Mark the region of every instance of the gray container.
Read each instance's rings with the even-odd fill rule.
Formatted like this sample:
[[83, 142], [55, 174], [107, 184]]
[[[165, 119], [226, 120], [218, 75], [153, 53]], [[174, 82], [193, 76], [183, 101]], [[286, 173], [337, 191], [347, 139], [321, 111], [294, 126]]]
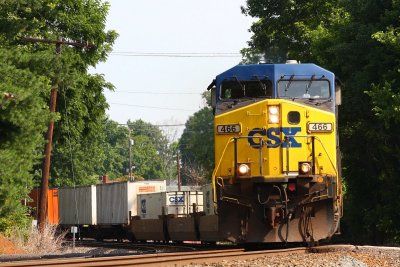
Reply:
[[137, 214], [143, 219], [155, 219], [164, 212], [165, 215], [173, 215], [177, 217], [188, 217], [193, 211], [193, 203], [196, 207], [196, 212], [203, 211], [203, 191], [173, 191], [171, 192], [164, 192], [147, 194], [143, 194], [138, 196], [138, 209]]
[[112, 225], [129, 224], [130, 216], [137, 216], [137, 196], [144, 193], [165, 191], [166, 187], [166, 181], [140, 181], [138, 182], [121, 182], [97, 185], [97, 223], [100, 225]]
[[76, 188], [70, 187], [60, 188], [59, 191], [58, 207], [59, 213], [59, 225], [97, 225], [96, 202], [96, 186], [92, 185], [93, 186], [74, 187]]

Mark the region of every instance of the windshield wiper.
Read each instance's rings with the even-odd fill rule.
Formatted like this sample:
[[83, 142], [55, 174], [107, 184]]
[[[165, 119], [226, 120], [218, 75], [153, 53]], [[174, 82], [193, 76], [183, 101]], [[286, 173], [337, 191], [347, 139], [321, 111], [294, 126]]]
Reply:
[[288, 89], [290, 86], [293, 80], [294, 76], [295, 75], [291, 75], [286, 86], [285, 87], [285, 96], [287, 96], [287, 93]]
[[310, 88], [315, 76], [315, 75], [316, 74], [312, 75], [308, 84], [306, 87], [306, 90], [305, 94], [308, 94], [309, 88]]
[[255, 77], [264, 93], [264, 95], [260, 95], [256, 97], [264, 97], [269, 98], [272, 96], [268, 96], [267, 93], [267, 89], [265, 84], [263, 83], [262, 82], [257, 75], [253, 75], [253, 77]]
[[233, 78], [237, 81], [241, 88], [243, 92], [243, 96], [245, 96], [245, 88], [238, 78], [236, 77], [238, 76], [233, 76]]

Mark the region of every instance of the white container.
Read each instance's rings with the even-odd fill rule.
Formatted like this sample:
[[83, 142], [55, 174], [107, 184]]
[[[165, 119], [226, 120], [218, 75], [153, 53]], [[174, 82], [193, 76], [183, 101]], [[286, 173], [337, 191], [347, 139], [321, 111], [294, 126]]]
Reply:
[[213, 196], [212, 184], [207, 184], [202, 187], [203, 194], [203, 211], [204, 211], [206, 215], [215, 215], [214, 203]]
[[164, 215], [174, 215], [178, 217], [188, 217], [193, 211], [193, 204], [196, 204], [196, 212], [203, 211], [203, 191], [174, 191], [172, 192], [166, 192], [147, 194], [143, 194], [138, 196], [138, 209], [137, 214], [143, 219], [156, 219], [160, 215], [162, 215], [164, 210]]
[[92, 185], [93, 186], [71, 187], [59, 188], [58, 196], [59, 224], [62, 225], [97, 225], [96, 202], [96, 186]]
[[129, 224], [129, 216], [137, 216], [137, 195], [145, 193], [165, 191], [166, 187], [166, 181], [140, 181], [138, 182], [121, 182], [97, 185], [97, 223], [101, 225]]

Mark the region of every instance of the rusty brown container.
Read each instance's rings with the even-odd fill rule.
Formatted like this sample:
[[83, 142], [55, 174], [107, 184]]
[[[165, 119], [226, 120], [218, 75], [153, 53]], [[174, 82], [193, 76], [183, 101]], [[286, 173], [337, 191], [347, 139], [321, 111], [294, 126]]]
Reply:
[[[49, 224], [53, 224], [54, 225], [58, 224], [58, 189], [56, 188], [52, 188], [48, 190], [47, 209], [47, 220]], [[39, 200], [40, 196], [40, 189], [38, 188], [34, 188], [29, 194], [30, 201], [28, 200], [26, 201], [26, 205], [31, 208], [31, 214], [36, 221], [38, 217]]]

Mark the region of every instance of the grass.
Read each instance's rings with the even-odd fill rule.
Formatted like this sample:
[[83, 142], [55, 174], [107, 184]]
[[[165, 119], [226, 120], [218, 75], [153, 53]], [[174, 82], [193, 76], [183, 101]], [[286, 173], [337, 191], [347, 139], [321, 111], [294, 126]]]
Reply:
[[13, 243], [19, 248], [24, 251], [28, 254], [50, 254], [60, 252], [63, 248], [62, 244], [66, 233], [59, 233], [57, 230], [57, 225], [46, 224], [43, 228], [43, 231], [39, 231], [38, 227], [32, 226], [25, 229], [14, 229], [11, 233], [10, 238]]

